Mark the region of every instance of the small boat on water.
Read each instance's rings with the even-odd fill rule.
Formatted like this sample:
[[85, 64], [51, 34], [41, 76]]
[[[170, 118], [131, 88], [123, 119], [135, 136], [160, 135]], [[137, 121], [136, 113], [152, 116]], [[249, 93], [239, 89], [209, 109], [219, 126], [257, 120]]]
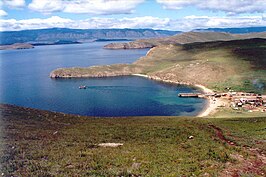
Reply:
[[81, 86], [79, 86], [79, 89], [86, 89], [88, 87], [84, 85]]

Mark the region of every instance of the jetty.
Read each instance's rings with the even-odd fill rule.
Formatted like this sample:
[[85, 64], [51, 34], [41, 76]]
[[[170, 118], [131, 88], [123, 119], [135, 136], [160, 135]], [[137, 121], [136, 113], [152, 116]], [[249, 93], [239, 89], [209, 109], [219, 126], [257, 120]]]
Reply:
[[200, 93], [179, 93], [178, 96], [181, 97], [198, 97], [196, 98], [201, 97], [202, 94]]
[[241, 109], [246, 110], [250, 112], [257, 111], [262, 112], [266, 112], [266, 95], [259, 94], [253, 93], [238, 92], [228, 91], [230, 92], [214, 93], [179, 93], [178, 96], [181, 97], [190, 98], [188, 97], [201, 98], [205, 98], [209, 99], [213, 101], [216, 101], [216, 98], [221, 98], [230, 102], [231, 107], [236, 110]]

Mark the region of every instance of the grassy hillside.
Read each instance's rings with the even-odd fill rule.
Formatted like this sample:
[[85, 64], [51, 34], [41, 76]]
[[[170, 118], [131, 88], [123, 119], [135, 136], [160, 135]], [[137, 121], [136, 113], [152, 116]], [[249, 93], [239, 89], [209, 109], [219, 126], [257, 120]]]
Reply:
[[266, 38], [266, 32], [253, 33], [239, 34], [234, 34], [222, 32], [210, 32], [206, 31], [204, 32], [190, 32], [178, 34], [173, 36], [160, 38], [144, 39], [140, 39], [132, 42], [124, 43], [112, 43], [105, 46], [105, 48], [112, 49], [128, 49], [133, 48], [131, 49], [138, 48], [151, 48], [152, 46], [156, 46], [172, 44], [176, 45], [181, 44], [186, 44], [198, 42], [203, 42], [222, 41], [241, 40], [245, 39], [256, 38]]
[[143, 69], [142, 73], [170, 80], [185, 82], [195, 83], [204, 85], [216, 90], [222, 90], [227, 86], [239, 91], [248, 91], [265, 92], [266, 79], [265, 74], [266, 76], [266, 40], [262, 39], [249, 39], [247, 40], [243, 40], [223, 42], [196, 43], [192, 44], [186, 44], [182, 46], [162, 46], [152, 50], [147, 57], [142, 58], [135, 63], [137, 65], [141, 65]]
[[[265, 135], [266, 118], [256, 118], [212, 119], [172, 117], [140, 117], [118, 118], [93, 118], [67, 115], [63, 114], [5, 105], [0, 105], [1, 116], [0, 157], [1, 162], [0, 171], [4, 176], [74, 176], [78, 175], [83, 176], [205, 176], [264, 176], [266, 164], [263, 154], [266, 152]], [[123, 146], [114, 148], [96, 146], [103, 142], [123, 143]]]
[[264, 39], [246, 39], [244, 40], [224, 41], [186, 44], [180, 45], [162, 45], [152, 48], [145, 57], [143, 57], [130, 65], [125, 64], [121, 65], [102, 66], [86, 68], [77, 68], [59, 69], [52, 72], [50, 77], [99, 77], [120, 75], [141, 74], [146, 74], [152, 77], [179, 82], [185, 82], [195, 84], [201, 84], [218, 91], [222, 91], [226, 87], [230, 87], [237, 91], [253, 91], [261, 93], [266, 93], [266, 40]]

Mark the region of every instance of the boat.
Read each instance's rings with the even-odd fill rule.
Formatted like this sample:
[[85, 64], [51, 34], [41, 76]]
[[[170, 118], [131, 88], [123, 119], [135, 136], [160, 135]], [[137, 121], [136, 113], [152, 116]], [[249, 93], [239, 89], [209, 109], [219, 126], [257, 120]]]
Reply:
[[88, 87], [84, 85], [83, 86], [79, 86], [79, 89], [86, 89]]

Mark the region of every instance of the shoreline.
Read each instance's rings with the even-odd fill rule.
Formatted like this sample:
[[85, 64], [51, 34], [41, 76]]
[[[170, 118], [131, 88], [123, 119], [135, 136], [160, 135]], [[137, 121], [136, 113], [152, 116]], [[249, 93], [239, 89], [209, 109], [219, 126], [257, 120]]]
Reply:
[[[207, 102], [202, 111], [197, 114], [196, 117], [204, 117], [208, 116], [213, 113], [216, 112], [218, 107], [224, 104], [224, 103], [221, 99], [217, 98], [214, 99], [214, 100], [209, 97], [210, 98], [204, 98], [208, 101]], [[147, 78], [153, 80], [160, 81], [168, 83], [184, 85], [193, 86], [199, 88], [204, 93], [214, 93], [214, 91], [202, 85], [198, 84], [194, 84], [194, 85], [190, 83], [184, 82], [177, 82], [169, 80], [165, 80], [158, 77], [153, 77], [148, 75], [140, 74], [132, 74], [132, 76], [137, 76]]]

